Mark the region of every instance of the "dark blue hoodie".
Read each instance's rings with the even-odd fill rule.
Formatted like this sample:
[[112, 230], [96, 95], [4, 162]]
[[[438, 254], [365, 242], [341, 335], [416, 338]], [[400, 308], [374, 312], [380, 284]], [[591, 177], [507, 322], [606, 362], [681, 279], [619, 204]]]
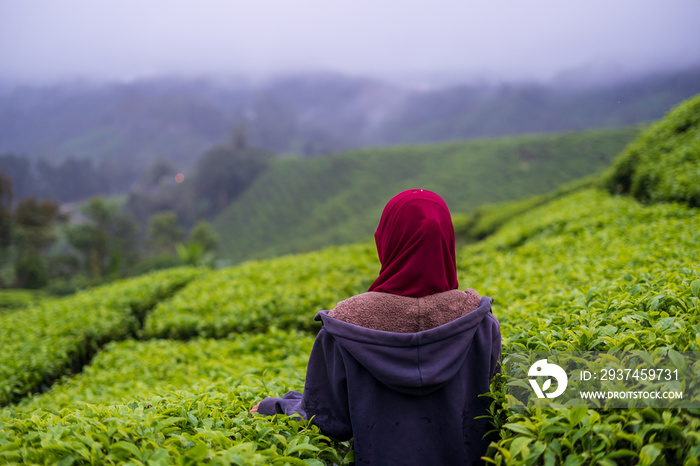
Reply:
[[322, 311], [315, 317], [324, 324], [316, 339], [309, 359], [304, 392], [289, 392], [282, 398], [267, 398], [261, 402], [257, 412], [262, 414], [297, 413], [316, 424], [325, 435], [342, 440], [354, 438], [355, 464], [396, 465], [457, 465], [480, 464], [489, 442], [484, 436], [489, 428], [488, 420], [475, 418], [486, 414], [491, 398], [478, 396], [489, 391], [489, 381], [498, 372], [501, 353], [500, 326], [491, 311], [492, 298], [483, 297], [474, 311], [438, 327], [414, 333], [397, 333], [365, 328], [330, 317], [327, 311]]

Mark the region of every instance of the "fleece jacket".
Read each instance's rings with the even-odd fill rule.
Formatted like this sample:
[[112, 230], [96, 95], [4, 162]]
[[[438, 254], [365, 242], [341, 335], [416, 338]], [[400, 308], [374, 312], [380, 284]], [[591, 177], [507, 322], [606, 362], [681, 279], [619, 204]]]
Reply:
[[[257, 412], [264, 414], [296, 414], [313, 421], [325, 435], [341, 440], [354, 439], [355, 464], [396, 465], [459, 465], [482, 464], [480, 457], [484, 455], [491, 439], [484, 437], [489, 428], [488, 419], [476, 419], [486, 414], [491, 399], [480, 395], [488, 392], [490, 379], [498, 372], [501, 353], [500, 326], [491, 311], [492, 298], [481, 297], [476, 308], [445, 323], [425, 330], [402, 332], [380, 330], [351, 323], [334, 317], [327, 311], [320, 311], [315, 318], [323, 323], [316, 339], [308, 363], [304, 393], [290, 392], [280, 398], [267, 398], [261, 402]], [[461, 293], [462, 307], [468, 307], [469, 293], [454, 290], [442, 298], [451, 303]], [[421, 298], [405, 298], [408, 309], [412, 307], [410, 300], [423, 300], [412, 304], [424, 310], [438, 294]]]

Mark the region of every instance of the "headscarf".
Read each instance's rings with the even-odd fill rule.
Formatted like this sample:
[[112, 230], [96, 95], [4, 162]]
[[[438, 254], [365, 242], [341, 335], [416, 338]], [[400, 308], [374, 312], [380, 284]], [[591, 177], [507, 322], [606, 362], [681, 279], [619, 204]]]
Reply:
[[456, 270], [454, 229], [448, 207], [442, 198], [436, 194], [422, 189], [411, 189], [400, 193], [390, 200], [384, 208], [378, 227], [374, 235], [381, 267], [380, 274], [368, 290], [413, 297], [421, 297], [458, 288]]

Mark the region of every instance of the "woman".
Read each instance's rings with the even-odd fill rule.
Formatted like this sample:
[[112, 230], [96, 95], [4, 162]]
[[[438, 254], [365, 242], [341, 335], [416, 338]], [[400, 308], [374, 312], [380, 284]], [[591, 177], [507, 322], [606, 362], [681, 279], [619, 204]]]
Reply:
[[282, 398], [266, 398], [251, 410], [262, 414], [297, 413], [317, 425], [323, 434], [342, 440], [353, 437], [356, 464], [398, 465], [403, 464], [430, 465], [480, 464], [489, 442], [484, 436], [488, 429], [488, 420], [475, 418], [486, 414], [490, 399], [477, 396], [489, 391], [489, 382], [499, 369], [501, 346], [499, 322], [491, 312], [492, 298], [481, 297], [473, 290], [459, 291], [456, 273], [454, 231], [447, 205], [437, 194], [424, 190], [413, 189], [401, 193], [391, 199], [384, 209], [375, 237], [381, 268], [379, 276], [367, 292], [338, 303], [332, 311], [320, 311], [315, 318], [323, 323], [309, 358], [304, 393], [289, 392]]

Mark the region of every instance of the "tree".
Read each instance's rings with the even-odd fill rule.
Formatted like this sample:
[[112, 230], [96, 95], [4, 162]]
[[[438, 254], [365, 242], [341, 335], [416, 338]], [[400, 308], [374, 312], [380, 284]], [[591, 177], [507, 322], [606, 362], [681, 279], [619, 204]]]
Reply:
[[13, 195], [12, 184], [12, 180], [0, 170], [0, 285], [10, 284], [14, 279], [14, 269], [12, 259], [11, 249], [13, 232], [13, 221], [11, 209]]
[[21, 199], [27, 196], [38, 194], [35, 180], [32, 173], [30, 160], [26, 156], [22, 156], [10, 153], [0, 155], [0, 171], [4, 174], [5, 178], [11, 180], [12, 191], [14, 199]]
[[0, 170], [0, 252], [4, 252], [11, 244], [12, 226], [12, 219], [11, 208], [13, 197], [13, 193], [12, 180]]
[[41, 288], [47, 284], [49, 274], [47, 262], [44, 256], [46, 249], [55, 241], [54, 226], [57, 221], [61, 219], [59, 204], [49, 200], [39, 200], [29, 196], [18, 203], [13, 216], [15, 227], [14, 241], [16, 250], [15, 271], [17, 286], [27, 288]]
[[132, 219], [118, 210], [116, 204], [107, 202], [103, 197], [99, 196], [90, 199], [81, 210], [85, 220], [66, 229], [67, 241], [82, 255], [84, 267], [95, 281], [100, 281], [106, 275], [115, 277], [124, 275], [127, 269], [136, 259], [138, 255], [136, 244], [136, 226]]
[[209, 206], [204, 214], [214, 215], [222, 210], [234, 199], [247, 188], [254, 179], [267, 167], [271, 154], [263, 150], [241, 147], [236, 147], [232, 145], [215, 147], [204, 153], [197, 163], [194, 179], [195, 195], [208, 201]]
[[61, 218], [59, 204], [50, 200], [39, 200], [31, 196], [20, 201], [15, 209], [14, 220], [18, 231], [17, 232], [18, 237], [16, 241], [21, 249], [41, 252], [56, 239], [52, 227], [59, 218]]
[[141, 177], [141, 182], [146, 189], [158, 186], [165, 178], [169, 178], [175, 175], [177, 172], [174, 166], [169, 162], [162, 159], [158, 159], [147, 169]]
[[178, 244], [176, 247], [177, 255], [183, 263], [191, 265], [203, 265], [212, 266], [216, 259], [215, 254], [218, 244], [218, 236], [211, 228], [209, 223], [202, 220], [197, 223], [190, 231], [188, 241], [183, 244]]
[[39, 181], [43, 196], [58, 199], [65, 202], [70, 202], [83, 200], [98, 193], [106, 193], [106, 188], [91, 160], [68, 157], [61, 164], [54, 166], [43, 160], [38, 161], [36, 168], [39, 175]]
[[149, 221], [148, 234], [148, 243], [156, 252], [163, 253], [171, 253], [175, 251], [175, 246], [181, 240], [182, 232], [177, 222], [177, 217], [175, 212], [169, 211], [158, 213], [152, 216]]
[[190, 230], [189, 237], [189, 242], [201, 244], [205, 253], [209, 252], [214, 253], [218, 247], [219, 237], [212, 229], [210, 225], [207, 221], [201, 220]]

